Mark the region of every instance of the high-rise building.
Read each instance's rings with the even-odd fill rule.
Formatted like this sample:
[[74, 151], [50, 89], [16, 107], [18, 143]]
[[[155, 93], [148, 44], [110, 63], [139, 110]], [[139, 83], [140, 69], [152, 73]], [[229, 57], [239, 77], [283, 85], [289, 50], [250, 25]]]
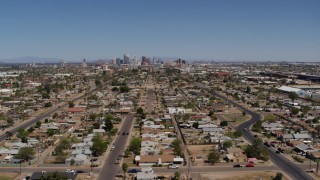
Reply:
[[119, 58], [116, 58], [116, 64], [120, 66], [122, 64], [121, 61], [123, 61]]
[[60, 67], [64, 67], [65, 65], [65, 63], [62, 59], [60, 62]]
[[151, 61], [149, 60], [151, 59], [144, 56], [142, 56], [141, 66], [142, 65], [150, 65]]
[[133, 56], [133, 64], [136, 65], [138, 64], [138, 60], [136, 56]]
[[116, 63], [116, 59], [114, 59], [116, 58], [112, 59], [111, 64], [115, 65]]
[[87, 59], [83, 59], [83, 61], [81, 65], [83, 67], [87, 67], [86, 60]]
[[129, 54], [124, 54], [124, 58], [123, 61], [124, 59], [124, 64], [130, 64], [130, 61]]
[[157, 60], [156, 56], [155, 58], [154, 56], [153, 59], [152, 64], [155, 64]]
[[33, 60], [31, 66], [32, 67], [36, 67], [36, 64]]

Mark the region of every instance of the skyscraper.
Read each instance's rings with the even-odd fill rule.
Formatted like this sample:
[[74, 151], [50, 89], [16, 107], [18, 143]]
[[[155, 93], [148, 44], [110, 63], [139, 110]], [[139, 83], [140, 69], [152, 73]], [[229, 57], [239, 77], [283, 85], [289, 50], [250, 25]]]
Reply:
[[148, 58], [144, 56], [142, 56], [141, 66], [142, 65], [150, 65], [150, 58]]
[[60, 67], [64, 67], [65, 65], [65, 63], [62, 59], [60, 62]]
[[87, 59], [83, 59], [83, 61], [81, 65], [83, 67], [87, 67], [86, 60]]
[[121, 64], [121, 59], [120, 58], [116, 58], [116, 64], [120, 66]]
[[130, 64], [130, 61], [129, 54], [124, 54], [124, 64]]
[[133, 64], [136, 65], [138, 64], [138, 60], [136, 56], [133, 56]]

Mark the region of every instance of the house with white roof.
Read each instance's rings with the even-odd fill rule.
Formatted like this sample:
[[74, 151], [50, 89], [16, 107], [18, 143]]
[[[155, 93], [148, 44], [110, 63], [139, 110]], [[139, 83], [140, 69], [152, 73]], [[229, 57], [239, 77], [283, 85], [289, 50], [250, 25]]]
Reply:
[[70, 157], [65, 160], [65, 164], [69, 165], [70, 167], [72, 160], [74, 161], [74, 165], [84, 165], [87, 161], [88, 160], [86, 155], [82, 154], [78, 154], [74, 156], [72, 156]]

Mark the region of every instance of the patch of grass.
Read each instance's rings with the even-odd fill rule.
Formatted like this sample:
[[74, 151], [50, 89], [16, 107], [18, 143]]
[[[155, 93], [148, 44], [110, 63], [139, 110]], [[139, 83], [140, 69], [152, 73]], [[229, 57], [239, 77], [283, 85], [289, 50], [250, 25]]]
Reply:
[[12, 178], [5, 176], [0, 176], [0, 179], [3, 180], [14, 180], [14, 178]]
[[231, 131], [226, 132], [224, 135], [230, 137], [231, 138], [235, 138], [234, 133]]
[[297, 162], [302, 163], [305, 161], [303, 159], [297, 156], [292, 156], [294, 160], [295, 159]]
[[271, 122], [275, 122], [278, 118], [278, 117], [272, 114], [268, 114], [270, 113], [262, 115], [264, 116], [264, 121]]
[[2, 173], [2, 175], [0, 175], [0, 180], [14, 180], [18, 175], [19, 174], [11, 173]]
[[244, 122], [249, 119], [249, 116], [247, 115], [243, 116], [242, 114], [238, 113], [236, 114], [226, 114], [221, 116], [226, 120], [226, 121], [231, 122], [234, 124], [240, 124]]

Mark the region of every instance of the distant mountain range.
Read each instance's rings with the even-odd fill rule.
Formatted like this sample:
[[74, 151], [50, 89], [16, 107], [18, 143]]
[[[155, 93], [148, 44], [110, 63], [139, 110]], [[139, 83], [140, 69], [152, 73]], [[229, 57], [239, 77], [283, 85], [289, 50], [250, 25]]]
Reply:
[[58, 58], [45, 58], [30, 56], [25, 56], [27, 57], [23, 57], [8, 59], [0, 59], [0, 63], [6, 64], [17, 63], [30, 63], [30, 64], [34, 61], [36, 63], [56, 63], [60, 62], [60, 59]]

